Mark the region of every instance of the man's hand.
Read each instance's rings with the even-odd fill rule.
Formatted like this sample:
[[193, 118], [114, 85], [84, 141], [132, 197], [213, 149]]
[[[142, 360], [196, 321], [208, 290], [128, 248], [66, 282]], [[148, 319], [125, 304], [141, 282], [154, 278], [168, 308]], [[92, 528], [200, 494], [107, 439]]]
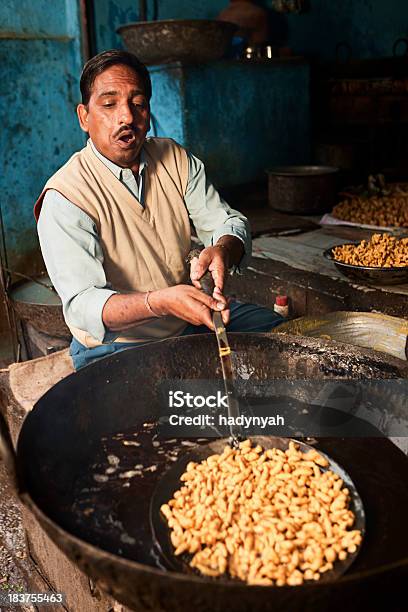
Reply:
[[204, 324], [212, 330], [214, 330], [212, 319], [212, 311], [215, 310], [221, 311], [222, 317], [226, 311], [227, 313], [226, 300], [222, 295], [221, 298], [208, 296], [198, 289], [189, 285], [179, 285], [168, 288], [154, 291], [149, 295], [149, 302], [154, 312], [160, 315], [173, 315], [195, 325], [200, 325]]
[[219, 290], [219, 293], [224, 294], [226, 277], [230, 266], [239, 264], [244, 254], [244, 247], [243, 243], [239, 238], [229, 235], [223, 235], [217, 242], [215, 246], [208, 247], [202, 250], [198, 259], [194, 258], [191, 262], [191, 269], [190, 273], [192, 282], [197, 288], [201, 287], [199, 280], [208, 270], [212, 274], [215, 288]]
[[224, 304], [224, 309], [221, 314], [225, 326], [229, 320], [230, 312], [228, 307], [229, 301], [223, 294], [225, 283], [225, 279], [228, 271], [229, 257], [228, 249], [220, 246], [208, 247], [201, 251], [200, 256], [192, 259], [190, 266], [190, 275], [193, 285], [200, 290], [201, 284], [199, 280], [208, 270], [211, 274], [214, 282], [213, 298], [219, 302]]
[[225, 287], [228, 270], [230, 265], [239, 264], [244, 253], [244, 247], [242, 241], [234, 236], [226, 235], [220, 238], [215, 246], [205, 248], [201, 252], [199, 258], [193, 258], [191, 262], [190, 274], [193, 285], [198, 288], [201, 288], [200, 278], [208, 271], [212, 274], [214, 285], [213, 298], [224, 303], [226, 307], [222, 312], [222, 318], [225, 325], [229, 322], [230, 312], [228, 307], [229, 303], [229, 299], [225, 296]]
[[213, 278], [215, 288], [222, 294], [229, 265], [229, 253], [228, 249], [221, 246], [216, 246], [203, 249], [198, 257], [193, 258], [191, 262], [190, 275], [193, 285], [200, 289], [201, 287], [199, 279], [209, 270]]

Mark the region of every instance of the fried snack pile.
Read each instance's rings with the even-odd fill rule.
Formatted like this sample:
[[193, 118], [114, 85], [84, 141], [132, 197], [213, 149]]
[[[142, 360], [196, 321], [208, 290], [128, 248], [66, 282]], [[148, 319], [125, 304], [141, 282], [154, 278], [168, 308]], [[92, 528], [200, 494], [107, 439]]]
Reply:
[[408, 227], [408, 197], [403, 197], [395, 198], [374, 196], [367, 199], [360, 197], [354, 197], [343, 201], [336, 205], [333, 210], [332, 215], [338, 219], [364, 225], [370, 225], [382, 227]]
[[362, 225], [375, 225], [381, 227], [408, 227], [408, 192], [402, 195], [396, 191], [395, 195], [383, 196], [372, 196], [368, 198], [357, 196], [351, 196], [336, 205], [333, 209], [332, 215], [338, 219]]
[[396, 184], [390, 186], [389, 195], [376, 195], [368, 197], [364, 197], [350, 194], [347, 198], [335, 206], [333, 210], [332, 215], [338, 219], [364, 225], [371, 225], [383, 227], [408, 227], [408, 187]]
[[398, 239], [387, 234], [374, 234], [369, 241], [363, 240], [357, 245], [344, 245], [333, 248], [333, 257], [338, 261], [349, 264], [361, 266], [387, 268], [408, 266], [408, 238]]
[[349, 492], [338, 475], [329, 470], [323, 472], [321, 468], [329, 464], [315, 449], [303, 454], [294, 442], [290, 442], [288, 450], [284, 451], [276, 448], [264, 451], [261, 446], [252, 447], [249, 440], [240, 444], [239, 449], [233, 450], [227, 445], [221, 455], [212, 455], [200, 463], [189, 463], [181, 479], [185, 483], [161, 509], [171, 529], [171, 541], [175, 549], [174, 555], [189, 553], [193, 555], [189, 564], [207, 576], [219, 576], [226, 573], [251, 585], [300, 585], [306, 580], [318, 580], [324, 572], [330, 570], [337, 559], [344, 560], [349, 553], [355, 553], [362, 540], [361, 531], [351, 529], [355, 519], [353, 512], [349, 510]]

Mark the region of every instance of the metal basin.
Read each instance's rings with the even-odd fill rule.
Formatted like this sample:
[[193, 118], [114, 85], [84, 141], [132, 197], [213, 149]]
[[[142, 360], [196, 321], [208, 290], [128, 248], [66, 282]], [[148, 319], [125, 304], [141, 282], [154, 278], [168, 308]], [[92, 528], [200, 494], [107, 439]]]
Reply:
[[13, 284], [10, 288], [8, 294], [9, 299], [12, 306], [19, 318], [30, 323], [35, 329], [43, 333], [57, 338], [70, 339], [71, 334], [64, 320], [61, 301], [57, 293], [51, 289], [47, 289], [46, 285], [51, 288], [51, 282], [48, 276], [44, 275], [37, 278], [43, 285], [39, 284], [36, 279], [19, 281]]
[[180, 61], [188, 63], [205, 62], [221, 59], [226, 53], [231, 43], [232, 37], [237, 28], [235, 24], [214, 20], [163, 20], [159, 21], [131, 23], [118, 28], [117, 32], [122, 38], [127, 49], [132, 52], [144, 63], [148, 65], [160, 64]]

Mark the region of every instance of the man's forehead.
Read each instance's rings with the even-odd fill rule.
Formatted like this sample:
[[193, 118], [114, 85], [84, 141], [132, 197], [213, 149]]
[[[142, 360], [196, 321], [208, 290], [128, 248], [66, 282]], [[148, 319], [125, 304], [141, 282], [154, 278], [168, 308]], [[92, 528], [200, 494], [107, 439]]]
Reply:
[[114, 65], [95, 77], [92, 89], [92, 93], [98, 96], [105, 91], [119, 91], [126, 88], [126, 90], [133, 89], [136, 91], [144, 92], [144, 82], [141, 76], [129, 67], [125, 65]]

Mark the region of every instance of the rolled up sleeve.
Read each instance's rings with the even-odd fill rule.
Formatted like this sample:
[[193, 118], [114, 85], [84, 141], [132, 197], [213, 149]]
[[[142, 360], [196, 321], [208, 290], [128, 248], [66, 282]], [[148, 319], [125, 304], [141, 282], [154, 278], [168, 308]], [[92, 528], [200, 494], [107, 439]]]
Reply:
[[38, 233], [44, 261], [50, 278], [62, 302], [64, 318], [68, 325], [85, 331], [101, 343], [113, 341], [117, 334], [106, 329], [102, 319], [102, 311], [107, 300], [116, 292], [107, 283], [103, 265], [103, 254], [95, 224], [92, 219], [58, 192], [50, 189], [45, 195], [38, 224]]
[[186, 206], [199, 238], [205, 246], [215, 245], [221, 236], [230, 235], [242, 241], [244, 248], [244, 254], [238, 266], [232, 268], [231, 273], [240, 272], [247, 264], [251, 256], [252, 250], [251, 232], [248, 220], [242, 213], [231, 208], [222, 198], [206, 176], [204, 164], [197, 158], [189, 153], [189, 178], [185, 196]]

